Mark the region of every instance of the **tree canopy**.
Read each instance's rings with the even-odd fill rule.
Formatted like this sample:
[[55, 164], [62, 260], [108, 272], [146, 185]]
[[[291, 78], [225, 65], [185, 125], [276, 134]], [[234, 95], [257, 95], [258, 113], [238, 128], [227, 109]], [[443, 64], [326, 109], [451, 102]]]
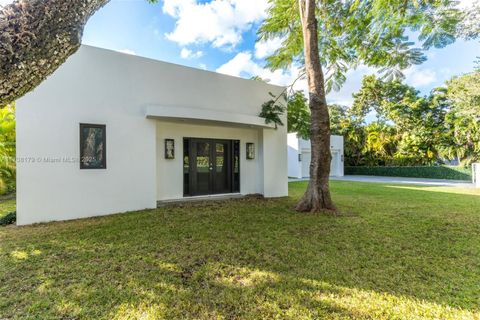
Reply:
[[[428, 96], [421, 96], [416, 89], [404, 84], [402, 70], [412, 65], [421, 63], [426, 60], [425, 51], [431, 48], [441, 48], [452, 43], [458, 38], [475, 39], [479, 34], [478, 5], [464, 12], [459, 9], [456, 1], [444, 0], [420, 0], [416, 1], [392, 0], [327, 0], [317, 3], [316, 14], [318, 22], [318, 48], [322, 65], [326, 71], [325, 82], [326, 90], [339, 89], [345, 80], [347, 71], [361, 64], [379, 69], [380, 77], [368, 76], [363, 80], [362, 89], [355, 94], [353, 107], [329, 106], [332, 133], [341, 134], [346, 137], [346, 162], [354, 165], [433, 164], [444, 158], [452, 159], [456, 157], [469, 163], [473, 158], [475, 129], [478, 123], [467, 119], [467, 115], [480, 114], [475, 107], [475, 74], [452, 80], [447, 91], [436, 90]], [[286, 68], [293, 64], [301, 67], [304, 63], [300, 20], [297, 13], [298, 5], [296, 0], [270, 0], [269, 16], [259, 30], [259, 38], [264, 40], [279, 37], [283, 45], [267, 59], [267, 66], [273, 69]], [[299, 132], [302, 137], [309, 134], [299, 119], [308, 125], [308, 110], [299, 97], [291, 96], [288, 109], [292, 114], [289, 118], [289, 130]], [[365, 118], [370, 112], [374, 112], [378, 119], [366, 123]], [[459, 147], [466, 152], [457, 152]], [[414, 37], [415, 42], [410, 39], [409, 35]], [[452, 157], [452, 147], [456, 152]], [[471, 146], [467, 151], [465, 145]]]
[[79, 48], [84, 26], [90, 17], [110, 0], [16, 0], [12, 3], [0, 8], [0, 106], [13, 102], [34, 88], [53, 72], [72, 54]]
[[[465, 166], [480, 160], [480, 108], [479, 91], [480, 83], [479, 70], [451, 79], [444, 87], [436, 88], [427, 96], [423, 96], [414, 88], [399, 81], [384, 81], [373, 75], [365, 76], [360, 90], [354, 94], [353, 106], [329, 105], [331, 134], [343, 135], [345, 140], [345, 164], [350, 166], [415, 165], [431, 165], [457, 159]], [[301, 92], [297, 92], [288, 99], [289, 121], [289, 132], [299, 132], [301, 137], [308, 138], [309, 132], [303, 128], [310, 123], [308, 107]]]
[[[340, 88], [346, 79], [346, 72], [360, 64], [380, 68], [385, 80], [403, 79], [401, 70], [415, 64], [419, 64], [426, 60], [425, 50], [433, 47], [440, 48], [453, 43], [458, 36], [473, 38], [478, 37], [478, 32], [473, 31], [465, 32], [467, 27], [460, 23], [471, 13], [458, 10], [455, 1], [445, 0], [419, 0], [415, 1], [395, 0], [326, 0], [317, 4], [316, 14], [318, 22], [318, 45], [321, 62], [326, 71], [325, 83], [327, 91]], [[273, 69], [284, 68], [294, 64], [303, 65], [302, 29], [298, 14], [298, 4], [296, 0], [271, 0], [267, 18], [259, 30], [259, 38], [264, 40], [279, 37], [283, 39], [282, 45], [274, 54], [267, 58], [268, 66]], [[419, 36], [416, 43], [409, 39], [408, 32], [414, 32]]]
[[445, 118], [446, 133], [444, 137], [442, 152], [446, 156], [451, 157], [455, 156], [460, 159], [466, 164], [476, 161], [480, 161], [480, 70], [478, 69], [473, 72], [462, 76], [456, 77], [447, 82], [447, 86], [438, 92], [439, 99], [449, 106], [449, 110]]
[[472, 116], [478, 119], [480, 116], [480, 65], [479, 68], [473, 72], [454, 78], [447, 82], [448, 91], [447, 95], [455, 109], [457, 113], [466, 116]]
[[310, 135], [310, 127], [311, 117], [307, 99], [302, 91], [296, 91], [289, 95], [287, 101], [287, 114], [288, 132], [295, 132], [300, 138], [308, 139]]

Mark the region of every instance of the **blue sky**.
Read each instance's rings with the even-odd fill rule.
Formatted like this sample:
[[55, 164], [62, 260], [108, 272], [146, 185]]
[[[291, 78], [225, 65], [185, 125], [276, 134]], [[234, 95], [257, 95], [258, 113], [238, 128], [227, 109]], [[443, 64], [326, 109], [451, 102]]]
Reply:
[[[274, 41], [255, 45], [256, 32], [264, 16], [267, 0], [163, 0], [156, 4], [150, 4], [145, 0], [112, 0], [89, 20], [84, 32], [83, 43], [86, 44], [170, 62], [248, 78], [257, 74], [276, 84], [287, 85], [296, 77], [296, 69], [272, 73], [263, 68], [265, 56], [279, 44]], [[458, 41], [454, 44], [443, 49], [429, 51], [427, 61], [406, 71], [406, 81], [426, 94], [434, 87], [441, 85], [449, 78], [472, 70], [476, 56], [480, 56], [480, 43], [476, 41]], [[348, 105], [351, 101], [351, 94], [359, 89], [362, 76], [375, 71], [368, 68], [361, 67], [348, 73], [348, 80], [341, 91], [329, 94], [329, 101]], [[306, 83], [299, 83], [297, 88], [304, 88]], [[461, 0], [467, 3], [478, 0]]]

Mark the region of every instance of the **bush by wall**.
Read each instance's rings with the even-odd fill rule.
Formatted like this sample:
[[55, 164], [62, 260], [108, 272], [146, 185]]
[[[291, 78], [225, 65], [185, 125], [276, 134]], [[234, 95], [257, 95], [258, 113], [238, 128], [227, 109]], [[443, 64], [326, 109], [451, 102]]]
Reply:
[[381, 167], [377, 167], [357, 166], [359, 167], [345, 166], [345, 174], [350, 175], [362, 175], [381, 176], [404, 177], [439, 179], [464, 180], [472, 180], [472, 175], [471, 168], [467, 168], [454, 166], [403, 166]]
[[12, 224], [16, 222], [16, 211], [12, 211], [2, 217], [0, 217], [0, 226], [5, 225], [7, 225]]

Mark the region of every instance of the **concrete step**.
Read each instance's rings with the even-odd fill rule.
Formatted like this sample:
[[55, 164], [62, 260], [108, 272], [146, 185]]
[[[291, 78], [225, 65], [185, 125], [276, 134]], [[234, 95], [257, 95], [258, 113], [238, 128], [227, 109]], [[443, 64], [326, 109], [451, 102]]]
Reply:
[[220, 194], [206, 195], [198, 196], [186, 197], [179, 199], [175, 199], [163, 200], [157, 201], [157, 208], [164, 207], [174, 205], [179, 205], [187, 203], [197, 202], [210, 201], [223, 201], [233, 199], [239, 199], [247, 197], [239, 193], [232, 193], [230, 194]]

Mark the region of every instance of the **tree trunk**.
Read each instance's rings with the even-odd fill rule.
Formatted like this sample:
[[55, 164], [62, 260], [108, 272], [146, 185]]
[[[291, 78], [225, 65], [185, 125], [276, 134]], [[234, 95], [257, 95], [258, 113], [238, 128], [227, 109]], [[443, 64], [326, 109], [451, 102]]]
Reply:
[[11, 4], [0, 8], [0, 106], [14, 101], [34, 88], [53, 72], [71, 55], [80, 47], [84, 26], [90, 17], [109, 0], [17, 0]]
[[329, 179], [331, 158], [330, 145], [330, 128], [329, 117], [324, 84], [324, 77], [320, 60], [318, 47], [317, 20], [315, 14], [316, 5], [314, 0], [299, 0], [299, 8], [302, 25], [304, 44], [305, 65], [307, 77], [309, 93], [309, 105], [311, 112], [311, 126], [310, 130], [311, 148], [310, 180], [306, 192], [296, 207], [296, 211], [307, 212], [317, 212], [327, 210], [336, 210], [331, 198], [329, 187]]

